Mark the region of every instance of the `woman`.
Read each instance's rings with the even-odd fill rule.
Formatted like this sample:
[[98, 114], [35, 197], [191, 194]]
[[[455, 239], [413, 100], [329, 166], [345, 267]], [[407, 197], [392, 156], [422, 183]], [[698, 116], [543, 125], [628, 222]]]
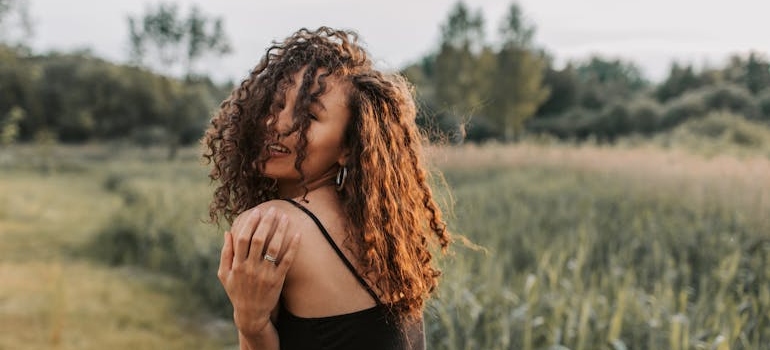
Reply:
[[440, 272], [431, 264], [430, 242], [437, 242], [444, 252], [451, 240], [434, 199], [421, 158], [421, 137], [415, 124], [416, 109], [408, 83], [401, 76], [376, 71], [366, 52], [358, 45], [355, 33], [322, 27], [315, 31], [303, 29], [269, 48], [258, 65], [221, 105], [202, 141], [208, 149], [204, 155], [213, 166], [209, 177], [219, 182], [209, 211], [213, 221], [223, 218], [233, 224], [225, 236], [218, 275], [234, 308], [234, 320], [242, 349], [424, 349], [422, 313], [425, 302], [436, 286]]

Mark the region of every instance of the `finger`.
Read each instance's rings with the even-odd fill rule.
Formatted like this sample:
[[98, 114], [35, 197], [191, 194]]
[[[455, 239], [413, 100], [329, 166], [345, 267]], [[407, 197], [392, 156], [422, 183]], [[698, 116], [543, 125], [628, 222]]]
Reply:
[[288, 244], [286, 251], [283, 256], [279, 262], [278, 267], [278, 272], [285, 277], [288, 270], [293, 263], [298, 250], [301, 238], [301, 234], [295, 233], [291, 238]]
[[[280, 217], [278, 218], [278, 222], [275, 226], [275, 231], [270, 239], [265, 252], [266, 256], [269, 256], [276, 259], [280, 257], [279, 256], [284, 237], [287, 230], [288, 224], [288, 219], [284, 214], [280, 214]], [[264, 262], [269, 262], [277, 265], [277, 261], [267, 261], [267, 258], [263, 258]]]
[[245, 216], [239, 223], [239, 225], [236, 229], [234, 240], [234, 264], [238, 264], [247, 258], [249, 253], [251, 237], [262, 218], [261, 210], [255, 209]]
[[233, 256], [233, 252], [232, 235], [228, 230], [224, 235], [224, 241], [223, 246], [221, 251], [220, 262], [217, 274], [220, 280], [224, 281], [225, 276], [232, 268]]
[[274, 230], [276, 214], [275, 209], [271, 207], [260, 221], [254, 233], [251, 237], [250, 257], [252, 262], [256, 263], [260, 262], [263, 257], [264, 248], [268, 235]]

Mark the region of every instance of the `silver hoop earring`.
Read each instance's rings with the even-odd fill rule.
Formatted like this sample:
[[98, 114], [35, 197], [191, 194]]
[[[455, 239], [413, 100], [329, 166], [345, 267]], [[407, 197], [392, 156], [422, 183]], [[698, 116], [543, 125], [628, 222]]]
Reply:
[[343, 189], [344, 185], [347, 175], [348, 172], [346, 166], [342, 165], [338, 171], [335, 181], [337, 191], [341, 191]]

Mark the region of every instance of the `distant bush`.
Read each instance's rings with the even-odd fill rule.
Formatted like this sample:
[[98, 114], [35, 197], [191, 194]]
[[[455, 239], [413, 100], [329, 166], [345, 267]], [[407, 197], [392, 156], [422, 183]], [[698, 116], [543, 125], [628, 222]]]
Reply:
[[745, 88], [737, 85], [727, 84], [709, 86], [686, 93], [666, 104], [665, 111], [660, 126], [663, 130], [672, 128], [690, 119], [705, 117], [709, 112], [716, 111], [727, 111], [748, 118], [753, 118], [759, 115], [759, 110], [757, 106], [757, 102], [750, 92]]
[[632, 101], [629, 108], [631, 128], [634, 132], [646, 135], [650, 135], [657, 131], [661, 119], [663, 114], [663, 108], [657, 101], [646, 98], [640, 98]]
[[488, 118], [481, 116], [476, 116], [470, 120], [464, 125], [465, 135], [465, 139], [469, 141], [479, 142], [491, 140], [501, 140], [503, 137], [501, 130], [492, 123]]
[[707, 111], [707, 107], [704, 101], [702, 92], [689, 92], [671, 101], [665, 105], [663, 115], [660, 122], [660, 129], [670, 129], [692, 118], [704, 116]]
[[216, 276], [221, 236], [212, 233], [213, 226], [203, 223], [205, 207], [209, 199], [206, 193], [190, 189], [202, 187], [187, 182], [175, 183], [165, 181], [144, 183], [131, 180], [119, 175], [108, 175], [104, 182], [104, 189], [119, 193], [125, 203], [108, 222], [91, 243], [88, 250], [93, 253], [95, 257], [113, 265], [134, 265], [154, 271], [162, 272], [181, 279], [194, 291], [189, 295], [194, 295], [211, 310], [223, 316], [228, 316], [229, 303], [223, 290], [216, 282]]
[[561, 139], [573, 139], [582, 140], [593, 134], [593, 129], [597, 122], [601, 117], [598, 112], [579, 108], [574, 108], [568, 110], [560, 115], [547, 118], [534, 118], [527, 121], [526, 128], [529, 133], [540, 134], [549, 134], [557, 137]]
[[770, 154], [770, 126], [760, 122], [748, 120], [739, 115], [726, 112], [712, 112], [703, 118], [690, 120], [682, 124], [670, 132], [659, 135], [656, 139], [663, 142], [667, 145], [683, 147], [700, 153], [715, 154], [736, 151], [740, 153], [763, 153]]
[[762, 120], [766, 122], [770, 125], [770, 88], [763, 90], [763, 92], [759, 94], [757, 98], [757, 102], [758, 108], [760, 113], [759, 114], [758, 119]]
[[228, 92], [230, 86], [217, 86], [207, 78], [181, 80], [160, 75], [134, 67], [112, 63], [83, 52], [65, 54], [53, 53], [42, 55], [31, 55], [18, 52], [0, 45], [0, 118], [14, 108], [22, 108], [25, 112], [25, 118], [18, 123], [18, 139], [23, 142], [32, 141], [36, 133], [42, 130], [53, 132], [57, 141], [72, 143], [125, 139], [147, 142], [147, 137], [134, 138], [134, 133], [145, 133], [140, 129], [161, 125], [165, 130], [166, 143], [192, 144], [199, 139], [212, 112]]
[[613, 141], [618, 137], [636, 133], [639, 134], [649, 135], [653, 133], [657, 130], [662, 114], [662, 109], [659, 103], [650, 99], [641, 97], [628, 101], [619, 101], [614, 103], [604, 110], [591, 128], [594, 135], [602, 139]]
[[757, 104], [753, 95], [749, 90], [742, 86], [730, 84], [723, 84], [721, 85], [711, 86], [702, 90], [704, 97], [704, 102], [708, 110], [713, 111], [729, 111], [743, 116], [747, 118], [753, 118], [758, 114]]

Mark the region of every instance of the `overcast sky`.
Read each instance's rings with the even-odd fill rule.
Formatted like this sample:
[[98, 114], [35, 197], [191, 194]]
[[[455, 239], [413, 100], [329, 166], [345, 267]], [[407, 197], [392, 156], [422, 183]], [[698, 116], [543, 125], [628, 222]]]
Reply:
[[[747, 54], [751, 50], [770, 55], [770, 1], [758, 0], [518, 0], [526, 16], [537, 28], [535, 41], [556, 57], [559, 64], [569, 60], [582, 60], [595, 53], [608, 58], [623, 58], [637, 63], [649, 79], [658, 80], [665, 76], [673, 60], [701, 65], [719, 66], [731, 54]], [[385, 69], [397, 69], [436, 49], [442, 24], [456, 0], [392, 0], [386, 1], [322, 0], [176, 0], [184, 14], [193, 3], [199, 5], [206, 14], [223, 17], [234, 52], [224, 58], [208, 61], [202, 69], [217, 80], [242, 79], [259, 59], [272, 40], [282, 39], [300, 27], [314, 28], [321, 25], [357, 30], [379, 66]], [[126, 62], [128, 55], [128, 32], [126, 19], [128, 15], [141, 15], [147, 5], [158, 1], [124, 0], [29, 0], [35, 31], [32, 46], [38, 52], [53, 50], [65, 51], [89, 47], [95, 55], [117, 62]], [[487, 24], [487, 37], [492, 38], [511, 0], [477, 0], [464, 2], [472, 9], [481, 9]]]

